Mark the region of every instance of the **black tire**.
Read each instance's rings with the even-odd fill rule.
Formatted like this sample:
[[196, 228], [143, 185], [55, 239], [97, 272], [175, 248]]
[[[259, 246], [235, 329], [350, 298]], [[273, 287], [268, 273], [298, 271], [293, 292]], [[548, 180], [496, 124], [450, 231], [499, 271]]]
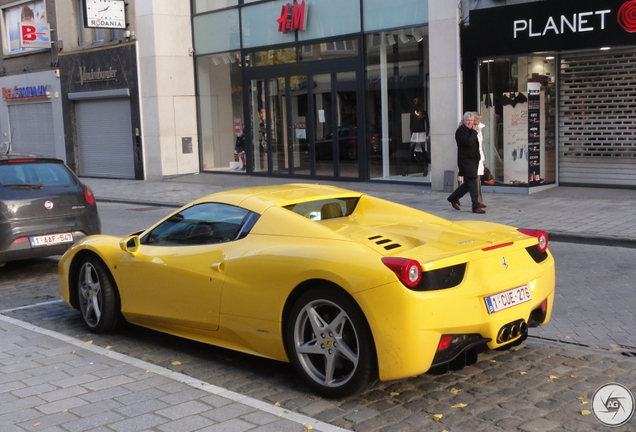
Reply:
[[105, 333], [119, 329], [125, 321], [121, 313], [121, 307], [116, 285], [110, 272], [104, 263], [98, 258], [94, 256], [84, 257], [78, 267], [76, 288], [78, 297], [79, 308], [84, 322], [90, 331], [96, 333]]
[[320, 395], [330, 398], [341, 398], [360, 392], [377, 380], [377, 360], [373, 338], [366, 319], [355, 301], [345, 294], [334, 289], [311, 289], [299, 297], [291, 309], [286, 326], [286, 345], [289, 357], [304, 381]]

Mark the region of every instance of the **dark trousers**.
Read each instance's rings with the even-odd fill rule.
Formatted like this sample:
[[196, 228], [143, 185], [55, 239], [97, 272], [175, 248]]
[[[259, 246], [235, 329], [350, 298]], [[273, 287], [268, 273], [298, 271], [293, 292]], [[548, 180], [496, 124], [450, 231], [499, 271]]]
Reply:
[[464, 177], [464, 182], [448, 197], [448, 201], [451, 202], [457, 201], [463, 197], [467, 193], [469, 193], [471, 198], [473, 210], [479, 208], [478, 187], [477, 178], [470, 178]]

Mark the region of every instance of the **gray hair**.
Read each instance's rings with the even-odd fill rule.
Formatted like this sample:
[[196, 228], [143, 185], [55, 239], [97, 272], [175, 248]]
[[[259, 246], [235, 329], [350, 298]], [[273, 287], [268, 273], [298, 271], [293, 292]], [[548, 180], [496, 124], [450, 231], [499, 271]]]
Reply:
[[464, 121], [468, 119], [469, 118], [473, 118], [474, 120], [475, 114], [475, 113], [471, 111], [468, 111], [464, 113], [463, 118]]

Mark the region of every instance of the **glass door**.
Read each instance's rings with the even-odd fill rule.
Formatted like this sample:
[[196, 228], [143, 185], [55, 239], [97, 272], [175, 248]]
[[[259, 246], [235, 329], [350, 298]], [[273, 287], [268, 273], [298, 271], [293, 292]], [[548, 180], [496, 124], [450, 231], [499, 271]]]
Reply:
[[252, 172], [305, 177], [337, 177], [360, 178], [360, 157], [358, 121], [358, 85], [355, 71], [346, 72], [309, 74], [294, 74], [250, 80], [250, 99]]

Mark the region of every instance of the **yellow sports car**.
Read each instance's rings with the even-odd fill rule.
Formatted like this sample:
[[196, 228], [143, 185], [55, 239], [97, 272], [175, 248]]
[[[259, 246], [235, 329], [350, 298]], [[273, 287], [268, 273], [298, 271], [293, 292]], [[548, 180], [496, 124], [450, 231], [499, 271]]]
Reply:
[[528, 328], [548, 323], [554, 301], [555, 271], [546, 233], [484, 222], [451, 222], [421, 211], [367, 195], [331, 186], [298, 184], [240, 189], [209, 195], [187, 205], [150, 228], [123, 238], [103, 235], [90, 236], [74, 245], [58, 263], [62, 298], [80, 312], [89, 329], [98, 333], [116, 330], [126, 322], [242, 352], [293, 363], [305, 382], [318, 393], [328, 397], [341, 397], [361, 391], [376, 380], [392, 380], [440, 370], [457, 369], [476, 361], [479, 350], [517, 345], [527, 337]]

